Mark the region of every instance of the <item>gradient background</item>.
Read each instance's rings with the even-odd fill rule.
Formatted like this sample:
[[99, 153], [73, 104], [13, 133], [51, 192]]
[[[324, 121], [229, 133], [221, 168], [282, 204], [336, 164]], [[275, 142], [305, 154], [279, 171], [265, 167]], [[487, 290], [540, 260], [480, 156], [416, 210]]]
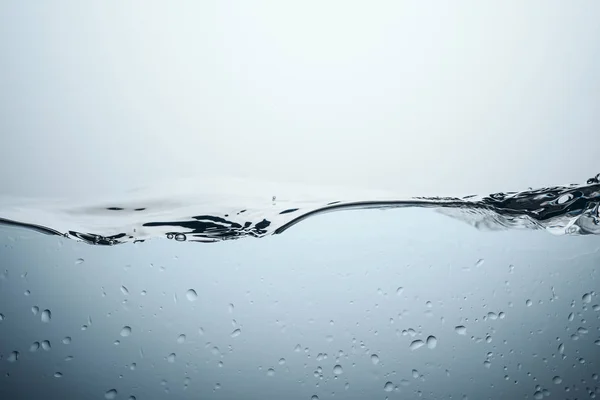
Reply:
[[[596, 153], [600, 120], [600, 3], [595, 1], [463, 2], [450, 4], [411, 2], [180, 2], [176, 4], [147, 1], [89, 3], [9, 1], [0, 5], [0, 196], [44, 198], [109, 198], [139, 187], [154, 187], [183, 178], [200, 181], [231, 177], [375, 190], [414, 195], [478, 194], [584, 181], [600, 171]], [[4, 227], [0, 230], [0, 399], [103, 399], [108, 389], [118, 390], [117, 398], [286, 399], [363, 399], [406, 398], [439, 399], [586, 398], [599, 395], [600, 321], [597, 268], [600, 258], [598, 237], [555, 237], [543, 232], [515, 231], [484, 233], [430, 210], [348, 211], [309, 219], [280, 236], [199, 246], [156, 239], [142, 244], [102, 248]], [[437, 348], [409, 349], [410, 342], [433, 335], [438, 339]], [[52, 310], [52, 320], [46, 323], [30, 309]], [[50, 340], [50, 350], [28, 351], [32, 343]], [[232, 202], [247, 189], [227, 187]], [[190, 303], [185, 292], [192, 287], [199, 296]], [[118, 335], [125, 325], [133, 328], [130, 337]], [[457, 335], [455, 325], [467, 326], [467, 335]], [[340, 364], [344, 372], [336, 378], [332, 368]], [[21, 354], [16, 362], [8, 361], [13, 350]], [[388, 380], [398, 389], [384, 392]], [[492, 320], [490, 312], [506, 316]]]

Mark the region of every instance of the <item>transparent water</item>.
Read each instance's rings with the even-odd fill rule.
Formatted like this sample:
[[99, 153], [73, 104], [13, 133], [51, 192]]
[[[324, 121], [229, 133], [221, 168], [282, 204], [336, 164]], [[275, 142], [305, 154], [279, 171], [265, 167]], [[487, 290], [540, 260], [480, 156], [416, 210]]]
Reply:
[[[40, 203], [4, 209], [0, 238], [0, 398], [213, 399], [374, 399], [415, 398], [432, 399], [593, 398], [600, 395], [600, 282], [599, 278], [600, 246], [597, 235], [598, 181], [594, 177], [585, 184], [471, 198], [342, 201], [344, 211], [327, 213], [327, 203], [300, 207], [301, 211], [281, 214], [290, 205], [269, 197], [269, 208], [247, 207], [251, 229], [217, 229], [218, 239], [239, 238], [210, 244], [189, 243], [193, 238], [215, 240], [214, 230], [199, 232], [196, 226], [185, 226], [192, 215], [222, 216], [221, 202], [192, 214], [184, 207], [159, 210], [177, 218], [131, 220], [126, 210], [107, 210], [103, 215], [81, 212], [112, 207], [100, 202], [97, 207], [42, 207]], [[113, 236], [111, 226], [128, 233], [148, 222], [178, 221], [146, 229], [143, 237]], [[272, 222], [262, 233], [252, 229], [264, 219]], [[160, 235], [175, 239], [185, 234], [186, 242], [155, 238]], [[239, 223], [238, 214], [231, 214], [231, 222]]]

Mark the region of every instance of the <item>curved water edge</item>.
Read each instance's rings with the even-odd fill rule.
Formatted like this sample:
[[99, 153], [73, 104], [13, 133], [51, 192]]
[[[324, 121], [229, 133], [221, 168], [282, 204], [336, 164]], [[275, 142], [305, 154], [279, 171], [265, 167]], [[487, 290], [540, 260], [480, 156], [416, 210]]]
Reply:
[[[226, 203], [215, 200], [199, 202], [193, 199], [181, 199], [175, 204], [171, 197], [162, 201], [150, 201], [136, 200], [134, 205], [122, 203], [103, 206], [61, 206], [23, 201], [24, 205], [0, 206], [0, 224], [16, 226], [51, 235], [58, 235], [96, 245], [112, 245], [130, 242], [137, 242], [156, 237], [166, 237], [177, 241], [200, 242], [214, 242], [251, 237], [260, 237], [282, 233], [305, 219], [329, 212], [355, 210], [405, 208], [409, 207], [430, 208], [483, 230], [518, 229], [542, 229], [557, 235], [600, 235], [600, 173], [585, 183], [525, 190], [518, 192], [500, 192], [484, 196], [446, 197], [416, 197], [393, 200], [341, 201], [291, 201], [279, 202], [274, 195], [269, 204], [262, 203], [244, 208], [224, 205], [235, 203], [236, 198], [228, 197]], [[242, 207], [244, 199], [239, 197]]]

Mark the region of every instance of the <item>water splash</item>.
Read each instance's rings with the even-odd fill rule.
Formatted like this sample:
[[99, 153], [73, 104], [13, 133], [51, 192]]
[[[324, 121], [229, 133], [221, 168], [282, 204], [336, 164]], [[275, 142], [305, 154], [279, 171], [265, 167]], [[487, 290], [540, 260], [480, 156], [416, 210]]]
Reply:
[[[416, 197], [401, 199], [382, 199], [363, 201], [326, 200], [297, 201], [293, 200], [279, 201], [277, 196], [270, 196], [264, 201], [250, 201], [242, 197], [228, 197], [224, 200], [207, 201], [214, 193], [179, 199], [175, 202], [164, 199], [127, 201], [122, 204], [109, 204], [105, 206], [68, 206], [63, 204], [23, 201], [17, 206], [6, 199], [0, 199], [0, 224], [19, 226], [52, 235], [58, 235], [96, 245], [110, 245], [140, 241], [155, 237], [164, 237], [178, 241], [199, 242], [215, 242], [250, 237], [262, 237], [273, 234], [280, 234], [305, 219], [329, 212], [362, 209], [385, 209], [415, 207], [432, 208], [448, 216], [459, 219], [479, 229], [486, 230], [515, 229], [542, 229], [558, 235], [600, 235], [600, 173], [582, 185], [557, 186], [514, 192], [501, 192], [484, 196], [446, 197]], [[238, 207], [231, 205], [239, 201]]]

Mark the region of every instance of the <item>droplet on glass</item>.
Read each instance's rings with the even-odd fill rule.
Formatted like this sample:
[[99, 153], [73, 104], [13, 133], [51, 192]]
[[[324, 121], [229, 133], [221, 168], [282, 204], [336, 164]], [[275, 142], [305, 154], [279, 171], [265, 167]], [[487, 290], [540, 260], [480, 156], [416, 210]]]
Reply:
[[31, 308], [31, 312], [34, 314], [32, 315], [37, 315], [39, 312], [39, 307], [35, 306], [34, 306]]
[[467, 331], [467, 329], [466, 327], [462, 325], [459, 325], [455, 327], [455, 332], [460, 335], [466, 335]]
[[190, 301], [192, 302], [196, 300], [198, 296], [195, 290], [193, 289], [189, 289], [186, 293], [186, 298]]
[[398, 287], [396, 291], [396, 293], [398, 296], [402, 295], [402, 294], [404, 290], [404, 288], [402, 287]]
[[60, 372], [55, 372], [54, 375], [55, 378], [60, 378], [64, 375]]
[[179, 335], [177, 339], [177, 343], [182, 344], [186, 341], [186, 335], [184, 334], [180, 334], [182, 335]]
[[425, 345], [425, 344], [426, 343], [421, 340], [413, 340], [409, 346], [410, 351], [411, 350], [416, 350], [420, 348]]
[[43, 350], [48, 351], [51, 349], [51, 345], [50, 341], [46, 340], [45, 340], [41, 342], [41, 346]]
[[343, 372], [343, 367], [342, 369], [341, 365], [335, 365], [333, 369], [333, 373], [336, 375], [341, 375]]
[[389, 381], [385, 383], [384, 387], [384, 391], [387, 392], [392, 392], [394, 389], [394, 384], [391, 382]]
[[41, 313], [41, 321], [45, 323], [46, 323], [50, 322], [51, 318], [51, 311], [47, 309]]
[[370, 358], [373, 365], [377, 365], [379, 362], [380, 361], [378, 355], [376, 354], [372, 354]]
[[562, 382], [562, 378], [560, 376], [556, 376], [552, 378], [552, 382], [555, 384], [561, 384]]
[[120, 332], [120, 336], [125, 337], [131, 336], [130, 335], [132, 331], [131, 327], [128, 326], [124, 326]]
[[123, 295], [128, 295], [129, 293], [129, 289], [128, 291], [127, 287], [123, 286], [122, 285], [120, 289]]
[[532, 301], [529, 299], [527, 299], [526, 302], [526, 306], [528, 307], [532, 306]]
[[31, 352], [36, 352], [40, 347], [40, 343], [38, 342], [34, 342], [30, 345], [29, 350]]
[[117, 390], [113, 389], [111, 389], [106, 392], [105, 393], [104, 397], [106, 398], [104, 399], [110, 400], [115, 399], [117, 395]]
[[267, 376], [271, 377], [275, 375], [275, 370], [273, 368], [269, 368], [267, 371]]
[[236, 329], [229, 335], [233, 338], [237, 337], [241, 334], [241, 330], [240, 329]]
[[585, 303], [590, 303], [592, 298], [591, 294], [589, 293], [585, 293], [582, 297], [582, 301]]
[[14, 351], [10, 353], [7, 358], [7, 361], [12, 363], [17, 361], [19, 358], [20, 354], [18, 351]]
[[280, 365], [284, 365], [286, 362], [287, 361], [283, 358], [281, 358], [278, 363]]
[[167, 356], [167, 361], [170, 363], [174, 363], [176, 359], [176, 354], [174, 353], [172, 353]]
[[83, 258], [79, 258], [75, 260], [75, 264], [78, 265], [83, 263], [84, 261], [84, 259]]
[[66, 345], [70, 344], [72, 339], [70, 339], [72, 338], [68, 336], [62, 339], [62, 343]]
[[437, 345], [437, 339], [435, 336], [431, 335], [429, 336], [428, 336], [426, 341], [428, 349], [435, 349]]

